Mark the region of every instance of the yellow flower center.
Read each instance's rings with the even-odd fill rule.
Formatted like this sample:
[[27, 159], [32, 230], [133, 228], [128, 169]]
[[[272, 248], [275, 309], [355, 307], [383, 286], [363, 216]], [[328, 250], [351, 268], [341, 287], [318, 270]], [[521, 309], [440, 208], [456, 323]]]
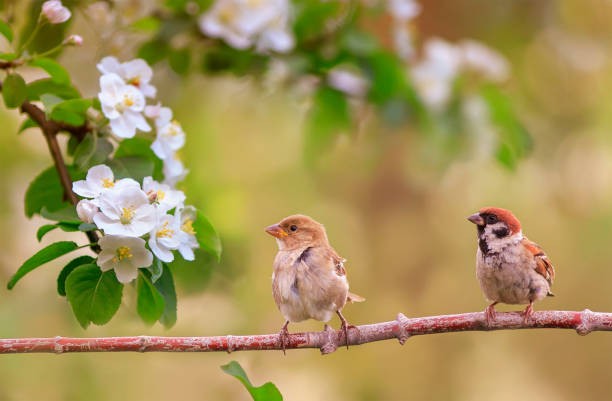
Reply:
[[125, 106], [130, 107], [134, 105], [134, 99], [127, 94], [124, 95], [123, 103]]
[[159, 238], [168, 237], [172, 237], [174, 234], [174, 230], [168, 228], [168, 221], [164, 222], [161, 229], [157, 231], [156, 236]]
[[128, 84], [130, 84], [134, 86], [139, 87], [140, 85], [140, 77], [138, 76], [136, 77], [134, 77], [128, 81]]
[[108, 178], [103, 178], [102, 181], [102, 186], [105, 188], [110, 188], [114, 187], [115, 184], [114, 184], [113, 180], [112, 180]]
[[130, 224], [133, 218], [135, 213], [135, 209], [132, 207], [125, 207], [123, 208], [122, 209], [122, 213], [120, 217], [120, 222], [125, 225]]
[[193, 235], [197, 234], [196, 233], [192, 225], [194, 220], [188, 219], [184, 221], [181, 227], [181, 230], [189, 234]]
[[162, 190], [158, 190], [156, 196], [156, 198], [158, 202], [163, 200], [164, 199], [166, 195], [164, 191]]
[[113, 258], [113, 262], [116, 263], [123, 260], [124, 259], [131, 259], [133, 256], [130, 248], [125, 246], [122, 246], [117, 248], [115, 252], [115, 256]]

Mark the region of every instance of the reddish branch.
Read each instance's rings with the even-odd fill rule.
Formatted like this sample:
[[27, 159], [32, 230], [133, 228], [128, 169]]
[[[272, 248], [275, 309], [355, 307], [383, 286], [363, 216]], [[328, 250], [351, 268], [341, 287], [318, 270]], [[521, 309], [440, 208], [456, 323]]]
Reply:
[[[612, 331], [612, 313], [593, 312], [587, 309], [583, 311], [539, 311], [534, 313], [530, 322], [524, 322], [523, 315], [517, 312], [497, 313], [495, 322], [488, 326], [483, 312], [415, 318], [408, 318], [400, 313], [396, 320], [360, 326], [349, 330], [349, 345], [353, 346], [383, 340], [398, 339], [401, 345], [411, 336], [465, 331], [484, 331], [518, 329], [536, 329], [547, 328], [572, 329], [582, 336], [594, 331]], [[259, 335], [196, 337], [164, 337], [146, 336], [95, 338], [67, 338], [63, 337], [43, 338], [0, 339], [0, 353], [55, 353], [78, 352], [208, 352], [223, 351], [227, 352], [251, 350], [280, 350], [281, 346], [278, 334]], [[332, 353], [339, 347], [347, 344], [342, 332], [333, 330], [326, 326], [326, 330], [319, 332], [311, 332], [290, 334], [286, 349], [307, 348], [319, 348], [323, 354]]]

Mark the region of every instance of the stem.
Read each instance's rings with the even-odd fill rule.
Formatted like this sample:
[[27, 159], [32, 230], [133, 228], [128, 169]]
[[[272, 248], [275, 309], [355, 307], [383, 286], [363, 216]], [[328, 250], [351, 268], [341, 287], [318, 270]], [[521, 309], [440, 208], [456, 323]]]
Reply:
[[[547, 328], [572, 329], [582, 336], [594, 331], [612, 331], [612, 313], [585, 311], [535, 311], [529, 322], [525, 322], [523, 314], [519, 312], [497, 313], [495, 321], [489, 326], [483, 312], [413, 318], [408, 318], [400, 313], [395, 320], [349, 328], [348, 345], [354, 346], [383, 340], [396, 339], [402, 344], [411, 336], [468, 331], [486, 331], [520, 329], [542, 329]], [[10, 354], [17, 353], [55, 353], [80, 352], [219, 352], [277, 350], [282, 350], [279, 334], [197, 337], [168, 337], [146, 336], [89, 338], [69, 338], [65, 337], [0, 339], [0, 353]], [[347, 344], [342, 331], [335, 331], [326, 326], [325, 331], [288, 334], [285, 349], [310, 348], [319, 348], [324, 354], [333, 352], [339, 347]]]
[[21, 55], [22, 54], [24, 50], [26, 50], [29, 45], [36, 36], [40, 30], [43, 25], [45, 24], [45, 20], [39, 17], [39, 20], [36, 25], [34, 29], [30, 35], [25, 42], [21, 45], [19, 49], [19, 54]]

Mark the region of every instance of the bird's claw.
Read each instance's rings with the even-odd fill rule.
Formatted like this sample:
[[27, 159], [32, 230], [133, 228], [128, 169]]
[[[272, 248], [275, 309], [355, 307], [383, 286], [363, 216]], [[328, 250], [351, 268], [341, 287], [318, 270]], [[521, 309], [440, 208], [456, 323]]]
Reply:
[[534, 313], [533, 308], [533, 304], [534, 303], [530, 302], [523, 312], [523, 321], [526, 325], [527, 324], [531, 323], [533, 314]]
[[280, 331], [279, 334], [279, 342], [282, 350], [285, 355], [286, 355], [286, 348], [289, 342], [289, 334], [288, 329], [287, 327], [289, 322], [287, 321], [283, 326]]
[[484, 312], [487, 324], [487, 326], [491, 326], [495, 321], [496, 319], [495, 304], [497, 303], [493, 303], [488, 306], [487, 307]]

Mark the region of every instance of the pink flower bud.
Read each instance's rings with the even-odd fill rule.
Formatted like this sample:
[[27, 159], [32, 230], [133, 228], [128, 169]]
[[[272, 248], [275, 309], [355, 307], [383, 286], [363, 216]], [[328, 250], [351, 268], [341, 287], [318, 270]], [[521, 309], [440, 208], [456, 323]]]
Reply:
[[98, 207], [92, 200], [83, 199], [78, 202], [76, 206], [77, 215], [83, 222], [88, 223], [93, 223], [93, 218], [95, 214], [99, 211]]
[[50, 0], [43, 3], [42, 8], [42, 15], [52, 24], [59, 24], [67, 21], [71, 17], [71, 13], [69, 9], [63, 6], [62, 2], [59, 0]]
[[74, 34], [69, 36], [65, 39], [63, 43], [64, 45], [73, 46], [81, 46], [83, 43], [83, 38], [79, 35], [74, 35]]

